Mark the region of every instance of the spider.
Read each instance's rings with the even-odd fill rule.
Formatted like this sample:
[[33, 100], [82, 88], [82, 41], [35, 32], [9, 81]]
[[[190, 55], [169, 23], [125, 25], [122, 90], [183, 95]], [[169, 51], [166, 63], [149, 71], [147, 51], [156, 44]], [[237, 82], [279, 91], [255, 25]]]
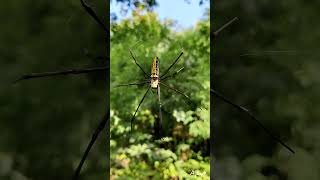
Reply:
[[184, 69], [184, 67], [181, 68], [177, 71], [173, 73], [169, 74], [168, 74], [171, 68], [178, 62], [180, 58], [183, 54], [183, 52], [182, 51], [179, 55], [171, 65], [166, 69], [162, 75], [160, 75], [160, 61], [158, 57], [156, 56], [153, 58], [151, 68], [151, 75], [147, 74], [145, 70], [143, 70], [143, 69], [137, 61], [133, 54], [131, 50], [130, 49], [130, 54], [133, 59], [135, 63], [139, 68], [142, 73], [144, 74], [145, 80], [143, 81], [133, 83], [123, 84], [117, 85], [116, 87], [126, 86], [141, 85], [149, 84], [149, 87], [140, 101], [139, 105], [138, 105], [134, 114], [131, 119], [131, 129], [132, 131], [133, 122], [135, 118], [136, 114], [144, 100], [150, 89], [155, 90], [157, 91], [159, 107], [159, 123], [158, 132], [161, 130], [162, 126], [162, 112], [161, 107], [162, 109], [161, 96], [160, 85], [162, 85], [166, 88], [185, 97], [189, 102], [192, 102], [189, 96], [175, 88], [168, 85], [163, 82], [167, 80], [174, 78], [176, 75]]

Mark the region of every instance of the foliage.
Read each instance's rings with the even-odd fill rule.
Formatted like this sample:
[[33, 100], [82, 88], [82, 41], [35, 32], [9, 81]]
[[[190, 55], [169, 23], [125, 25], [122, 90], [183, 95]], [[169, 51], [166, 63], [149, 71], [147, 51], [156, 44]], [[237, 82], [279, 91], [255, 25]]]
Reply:
[[[118, 23], [114, 21], [111, 25], [111, 102], [111, 120], [110, 124], [111, 134], [111, 179], [157, 179], [194, 179], [198, 178], [209, 179], [210, 174], [209, 139], [210, 120], [209, 115], [209, 86], [210, 82], [209, 75], [209, 55], [210, 51], [209, 30], [209, 18], [199, 22], [195, 28], [186, 30], [182, 32], [174, 32], [171, 28], [174, 24], [169, 20], [161, 22], [156, 14], [138, 9], [133, 11], [132, 18], [126, 19]], [[164, 81], [170, 86], [175, 87], [188, 95], [192, 100], [192, 104], [182, 96], [161, 86], [161, 96], [163, 107], [163, 126], [161, 139], [155, 139], [155, 123], [158, 119], [158, 104], [155, 92], [149, 94], [140, 108], [135, 119], [132, 133], [130, 129], [130, 120], [148, 85], [135, 87], [115, 87], [116, 85], [143, 80], [143, 74], [134, 63], [129, 51], [131, 49], [137, 60], [145, 71], [150, 72], [151, 62], [154, 56], [158, 56], [160, 60], [160, 75], [172, 63], [183, 49], [184, 53], [180, 60], [171, 71], [172, 73], [184, 67], [183, 71], [178, 74], [174, 80]]]

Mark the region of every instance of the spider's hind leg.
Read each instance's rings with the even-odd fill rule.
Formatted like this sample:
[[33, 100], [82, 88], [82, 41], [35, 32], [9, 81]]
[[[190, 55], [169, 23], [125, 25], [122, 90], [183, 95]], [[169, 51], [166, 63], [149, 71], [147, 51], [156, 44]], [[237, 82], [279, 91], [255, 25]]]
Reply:
[[157, 139], [161, 138], [162, 126], [162, 107], [161, 98], [160, 85], [158, 85], [157, 92], [158, 97], [159, 111], [158, 117], [155, 125], [155, 135], [156, 139]]
[[169, 71], [178, 61], [183, 54], [183, 52], [180, 53], [180, 54], [172, 64], [165, 70], [164, 74], [161, 75], [160, 78], [163, 78]]

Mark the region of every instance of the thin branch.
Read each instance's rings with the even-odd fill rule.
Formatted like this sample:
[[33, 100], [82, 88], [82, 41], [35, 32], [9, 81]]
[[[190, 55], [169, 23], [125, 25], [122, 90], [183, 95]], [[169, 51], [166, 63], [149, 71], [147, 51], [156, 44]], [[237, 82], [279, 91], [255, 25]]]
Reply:
[[89, 15], [94, 19], [107, 34], [109, 33], [109, 29], [108, 31], [107, 27], [100, 19], [96, 14], [93, 9], [89, 6], [85, 0], [80, 0], [82, 6]]
[[49, 77], [53, 76], [68, 75], [81, 74], [85, 73], [89, 73], [101, 71], [105, 71], [110, 68], [107, 66], [103, 66], [105, 67], [100, 67], [84, 69], [74, 69], [58, 71], [51, 72], [37, 73], [33, 73], [24, 75], [13, 82], [15, 83], [19, 82], [18, 81], [30, 79], [36, 78]]
[[238, 17], [236, 17], [234, 18], [225, 24], [217, 30], [215, 32], [214, 30], [214, 34], [213, 32], [214, 36], [216, 36], [223, 30], [237, 20], [238, 20]]
[[78, 166], [74, 174], [72, 179], [74, 180], [78, 180], [80, 173], [82, 167], [91, 149], [94, 144], [100, 133], [105, 127], [109, 120], [110, 116], [110, 112], [109, 109], [103, 117], [101, 121], [98, 126], [94, 132], [90, 141], [86, 149]]
[[270, 132], [253, 114], [247, 109], [241, 106], [234, 103], [230, 100], [225, 97], [219, 93], [212, 89], [210, 89], [210, 92], [214, 94], [217, 97], [227, 103], [231, 105], [235, 108], [239, 110], [240, 111], [244, 112], [249, 115], [254, 122], [259, 126], [274, 140], [279, 143], [288, 150], [292, 153], [295, 153], [294, 150], [287, 145], [277, 137]]

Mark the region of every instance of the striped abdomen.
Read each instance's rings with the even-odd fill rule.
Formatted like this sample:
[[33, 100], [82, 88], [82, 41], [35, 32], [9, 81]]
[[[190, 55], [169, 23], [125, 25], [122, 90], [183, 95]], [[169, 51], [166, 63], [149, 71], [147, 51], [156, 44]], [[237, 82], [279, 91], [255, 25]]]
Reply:
[[159, 83], [159, 72], [158, 59], [156, 56], [153, 60], [151, 70], [151, 80], [150, 82], [151, 88], [157, 88]]

